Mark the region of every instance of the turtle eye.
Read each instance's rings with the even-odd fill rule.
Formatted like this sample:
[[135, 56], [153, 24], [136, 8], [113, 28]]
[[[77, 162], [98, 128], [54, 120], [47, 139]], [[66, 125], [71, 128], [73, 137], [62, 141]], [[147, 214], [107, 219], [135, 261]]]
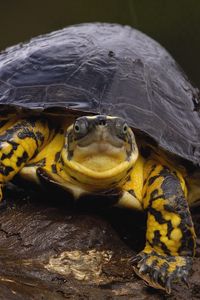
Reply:
[[128, 128], [129, 128], [127, 123], [122, 119], [121, 118], [117, 118], [116, 120], [115, 127], [115, 134], [120, 138], [124, 140], [125, 138], [126, 140], [126, 136], [128, 132]]
[[80, 131], [80, 127], [77, 121], [74, 126], [74, 131], [77, 133], [81, 132]]
[[88, 124], [87, 120], [84, 119], [86, 118], [80, 118], [77, 120], [76, 121], [73, 128], [74, 132], [77, 136], [78, 137], [80, 138], [88, 133]]
[[128, 129], [128, 125], [125, 123], [123, 126], [123, 132], [124, 134], [127, 133]]

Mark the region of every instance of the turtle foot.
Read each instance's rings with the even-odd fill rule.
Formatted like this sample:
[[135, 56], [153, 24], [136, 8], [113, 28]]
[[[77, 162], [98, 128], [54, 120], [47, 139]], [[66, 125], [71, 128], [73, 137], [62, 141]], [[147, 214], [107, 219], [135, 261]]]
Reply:
[[148, 285], [158, 289], [163, 289], [169, 294], [171, 293], [172, 283], [176, 281], [183, 281], [188, 287], [188, 281], [187, 281], [189, 273], [191, 269], [192, 263], [192, 257], [174, 256], [167, 256], [161, 255], [154, 251], [150, 253], [145, 253], [145, 251], [142, 251], [132, 259], [131, 262], [133, 265], [135, 273], [144, 280], [148, 283]]

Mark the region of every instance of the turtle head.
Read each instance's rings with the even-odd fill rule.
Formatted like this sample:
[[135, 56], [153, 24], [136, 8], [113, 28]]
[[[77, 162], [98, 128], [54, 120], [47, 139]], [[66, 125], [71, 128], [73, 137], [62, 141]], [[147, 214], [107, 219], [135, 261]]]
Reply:
[[121, 118], [102, 115], [98, 115], [96, 116], [88, 116], [80, 117], [68, 128], [66, 136], [65, 145], [62, 152], [63, 167], [70, 176], [76, 178], [79, 182], [97, 187], [97, 189], [107, 188], [110, 183], [117, 184], [128, 176], [138, 156], [138, 150], [133, 132], [126, 122]]

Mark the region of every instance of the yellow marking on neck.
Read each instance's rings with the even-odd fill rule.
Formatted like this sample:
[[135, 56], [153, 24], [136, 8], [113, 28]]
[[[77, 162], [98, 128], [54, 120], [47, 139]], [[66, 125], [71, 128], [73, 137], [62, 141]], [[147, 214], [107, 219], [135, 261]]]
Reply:
[[145, 161], [142, 156], [139, 156], [135, 164], [131, 173], [130, 172], [130, 177], [124, 185], [123, 188], [123, 190], [130, 191], [128, 190], [133, 190], [137, 199], [141, 202], [142, 202], [142, 194], [144, 178], [143, 171]]

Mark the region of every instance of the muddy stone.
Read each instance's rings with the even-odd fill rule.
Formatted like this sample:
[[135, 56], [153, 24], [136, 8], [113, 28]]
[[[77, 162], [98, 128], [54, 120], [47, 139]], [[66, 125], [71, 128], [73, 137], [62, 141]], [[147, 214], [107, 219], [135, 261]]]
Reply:
[[48, 196], [42, 193], [31, 198], [24, 197], [24, 194], [16, 193], [11, 199], [17, 198], [14, 202], [10, 201], [7, 207], [0, 210], [0, 300], [12, 300], [41, 299], [50, 300], [73, 299], [189, 299], [200, 299], [200, 210], [193, 213], [193, 217], [197, 232], [197, 254], [195, 260], [189, 289], [182, 284], [177, 284], [171, 296], [161, 292], [145, 286], [143, 281], [135, 276], [129, 262], [130, 258], [143, 247], [145, 231], [145, 218], [143, 214], [124, 210], [112, 209], [98, 211], [76, 210], [68, 207], [62, 202], [49, 200]]

